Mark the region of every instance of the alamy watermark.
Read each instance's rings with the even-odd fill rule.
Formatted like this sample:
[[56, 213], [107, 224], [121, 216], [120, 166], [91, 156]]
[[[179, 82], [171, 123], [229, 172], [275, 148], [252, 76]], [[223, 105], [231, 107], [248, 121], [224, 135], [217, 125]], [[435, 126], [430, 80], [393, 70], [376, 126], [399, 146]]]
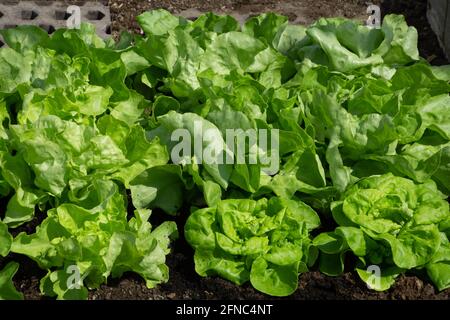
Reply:
[[381, 9], [378, 5], [374, 5], [372, 4], [368, 6], [367, 10], [367, 14], [369, 14], [369, 16], [366, 22], [366, 25], [371, 28], [380, 28], [381, 26]]
[[381, 269], [379, 266], [375, 265], [369, 265], [366, 272], [371, 274], [368, 278], [366, 282], [369, 289], [375, 289], [380, 288], [381, 284]]
[[67, 268], [66, 272], [68, 275], [67, 281], [66, 282], [66, 286], [68, 290], [78, 290], [82, 288], [83, 286], [84, 279], [89, 275], [89, 268], [82, 276], [79, 267], [76, 265], [69, 265]]
[[224, 164], [260, 164], [264, 172], [269, 175], [275, 175], [279, 170], [279, 129], [225, 129], [225, 141], [220, 131], [216, 128], [203, 128], [203, 121], [194, 121], [193, 133], [187, 129], [177, 129], [172, 132], [171, 137], [171, 141], [176, 143], [171, 152], [171, 159], [174, 164], [190, 164], [194, 163], [199, 164], [217, 165]]
[[71, 5], [67, 7], [66, 11], [69, 16], [66, 22], [66, 25], [68, 29], [79, 29], [81, 24], [81, 10], [79, 6], [73, 5]]

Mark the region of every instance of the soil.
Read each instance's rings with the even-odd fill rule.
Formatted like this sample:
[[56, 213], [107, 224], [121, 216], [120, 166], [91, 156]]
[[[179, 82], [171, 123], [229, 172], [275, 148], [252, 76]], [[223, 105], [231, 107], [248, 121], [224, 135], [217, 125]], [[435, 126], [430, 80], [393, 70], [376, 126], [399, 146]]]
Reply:
[[269, 0], [220, 0], [212, 1], [190, 0], [150, 0], [146, 1], [134, 0], [129, 1], [117, 0], [111, 0], [110, 4], [113, 23], [113, 30], [118, 31], [126, 29], [130, 29], [139, 32], [140, 29], [135, 20], [135, 17], [142, 12], [150, 9], [163, 8], [175, 14], [179, 14], [189, 9], [195, 9], [201, 12], [212, 11], [217, 13], [234, 15], [238, 17], [242, 16], [251, 15], [250, 16], [265, 12], [277, 12], [287, 16], [293, 21], [304, 24], [309, 24], [321, 17], [343, 16], [350, 18], [361, 18], [365, 16], [366, 6], [363, 1], [357, 0], [321, 0], [317, 1], [305, 0], [287, 0], [283, 1]]
[[[212, 11], [220, 13], [236, 14], [237, 16], [252, 15], [262, 12], [272, 11], [287, 15], [295, 23], [308, 24], [321, 17], [340, 16], [362, 20], [367, 17], [366, 11], [367, 5], [366, 1], [356, 0], [288, 0], [284, 1], [270, 0], [219, 0], [211, 1], [189, 0], [110, 0], [113, 34], [116, 38], [121, 30], [141, 32], [134, 18], [145, 10], [160, 8], [164, 8], [174, 13], [181, 13], [193, 8], [199, 11]], [[255, 290], [248, 284], [239, 287], [222, 279], [213, 277], [203, 278], [194, 273], [193, 250], [187, 245], [181, 233], [179, 240], [175, 242], [167, 261], [170, 271], [170, 280], [154, 289], [147, 289], [143, 280], [135, 274], [127, 273], [119, 279], [111, 279], [107, 285], [103, 285], [97, 290], [90, 292], [89, 298], [93, 300], [110, 299], [158, 300], [165, 299], [274, 299]], [[433, 300], [450, 300], [450, 289], [439, 293], [430, 283], [424, 275], [407, 274], [398, 278], [395, 285], [388, 291], [379, 293], [368, 289], [354, 272], [349, 271], [338, 277], [329, 277], [320, 273], [313, 267], [313, 271], [300, 275], [299, 288], [294, 294], [286, 299], [307, 300]], [[448, 63], [426, 19], [426, 0], [379, 0], [371, 2], [382, 6], [382, 14], [395, 13], [404, 14], [409, 24], [418, 28], [421, 55], [433, 64], [439, 65]], [[22, 256], [11, 255], [7, 260], [0, 258], [0, 269], [9, 260], [15, 260], [22, 265], [14, 279], [17, 289], [24, 293], [25, 299], [44, 299], [39, 292], [39, 279], [46, 274], [32, 261]], [[41, 219], [37, 218], [17, 231], [32, 232]], [[178, 230], [183, 230], [185, 215], [177, 218]], [[155, 213], [154, 218], [161, 220], [167, 218], [161, 213]]]
[[427, 59], [431, 63], [435, 65], [442, 65], [450, 63], [439, 45], [437, 36], [434, 33], [427, 19], [426, 13], [427, 11], [427, 0], [417, 0], [413, 1], [409, 0], [384, 0], [381, 6], [383, 13], [389, 13], [404, 14], [409, 25], [413, 25], [418, 30], [419, 36], [419, 49], [421, 56]]

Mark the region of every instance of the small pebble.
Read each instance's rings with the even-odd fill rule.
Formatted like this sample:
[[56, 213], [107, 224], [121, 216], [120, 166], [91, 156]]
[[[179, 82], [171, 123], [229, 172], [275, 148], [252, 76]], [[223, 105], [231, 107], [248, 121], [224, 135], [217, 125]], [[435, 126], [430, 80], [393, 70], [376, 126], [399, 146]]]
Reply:
[[176, 297], [176, 293], [170, 293], [166, 295], [168, 296], [167, 297], [170, 299], [175, 299]]

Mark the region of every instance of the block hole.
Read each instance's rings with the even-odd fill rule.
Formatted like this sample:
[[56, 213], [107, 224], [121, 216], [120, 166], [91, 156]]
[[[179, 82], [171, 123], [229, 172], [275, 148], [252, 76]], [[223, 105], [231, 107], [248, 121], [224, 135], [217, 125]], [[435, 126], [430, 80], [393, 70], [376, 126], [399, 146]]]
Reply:
[[0, 20], [4, 15], [0, 10]]
[[5, 44], [1, 39], [0, 42], [0, 48], [2, 48]]
[[90, 10], [89, 12], [88, 10], [87, 16], [88, 20], [102, 20], [105, 16], [106, 15], [102, 12], [98, 10]]
[[45, 30], [48, 34], [50, 34], [54, 33], [56, 29], [55, 28], [54, 26], [45, 24], [42, 24], [38, 26]]
[[71, 14], [68, 13], [68, 12], [60, 10], [56, 10], [58, 11], [55, 11], [55, 19], [58, 20], [68, 20], [71, 15]]
[[111, 25], [108, 25], [106, 28], [105, 33], [109, 35], [113, 34], [112, 33], [112, 30]]
[[38, 17], [38, 13], [36, 11], [32, 10], [22, 10], [21, 14], [21, 18], [24, 20], [33, 20]]

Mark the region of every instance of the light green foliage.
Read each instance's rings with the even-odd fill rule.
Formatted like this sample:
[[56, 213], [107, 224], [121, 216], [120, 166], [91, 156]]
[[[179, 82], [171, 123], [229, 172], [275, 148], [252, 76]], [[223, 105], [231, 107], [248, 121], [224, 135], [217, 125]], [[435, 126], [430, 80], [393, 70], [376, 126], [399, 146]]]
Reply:
[[416, 184], [411, 180], [394, 176], [390, 174], [375, 176], [363, 179], [349, 189], [342, 195], [342, 199], [332, 203], [332, 211], [335, 221], [340, 225], [334, 232], [321, 234], [314, 239], [314, 244], [325, 254], [320, 257], [320, 265], [323, 272], [333, 275], [337, 275], [343, 271], [343, 256], [345, 252], [350, 251], [361, 259], [358, 274], [367, 282], [366, 267], [378, 264], [382, 271], [381, 279], [389, 282], [382, 285], [378, 290], [388, 289], [393, 282], [388, 280], [405, 270], [418, 269], [426, 267], [433, 280], [441, 290], [449, 285], [448, 275], [445, 271], [449, 256], [447, 250], [448, 240], [440, 226], [447, 221], [450, 214], [449, 205], [442, 193], [438, 191], [434, 182], [430, 181], [423, 184]]
[[[287, 18], [270, 13], [251, 18], [242, 27], [234, 18], [207, 13], [193, 21], [174, 16], [164, 10], [154, 10], [136, 17], [146, 35], [123, 34], [119, 42], [99, 39], [92, 25], [83, 24], [79, 30], [58, 30], [50, 36], [37, 27], [21, 27], [0, 31], [8, 47], [0, 50], [0, 196], [5, 209], [0, 216], [0, 255], [8, 260], [9, 251], [27, 256], [48, 272], [39, 286], [43, 294], [61, 299], [87, 299], [88, 291], [127, 271], [139, 273], [150, 288], [168, 280], [169, 272], [164, 260], [177, 233], [173, 220], [152, 228], [149, 221], [151, 210], [165, 212], [168, 221], [192, 208], [185, 227], [187, 241], [195, 250], [195, 268], [201, 276], [217, 275], [239, 284], [249, 281], [258, 290], [274, 296], [286, 296], [296, 291], [299, 275], [318, 262], [319, 268], [329, 276], [343, 273], [345, 254], [357, 256], [356, 273], [376, 290], [388, 290], [399, 274], [411, 270], [423, 270], [440, 290], [450, 287], [450, 212], [445, 198], [450, 195], [450, 74], [448, 66], [433, 67], [418, 56], [417, 31], [397, 15], [387, 15], [378, 30], [343, 18], [321, 19], [307, 27], [290, 25]], [[191, 161], [213, 144], [226, 154], [233, 152], [226, 135], [229, 130], [238, 130], [232, 141], [244, 147], [244, 163], [211, 163]], [[21, 298], [10, 283], [18, 265], [10, 263], [0, 273], [0, 298]], [[181, 128], [191, 136], [185, 148], [193, 153], [176, 163], [171, 154], [180, 147], [171, 135]], [[268, 130], [266, 150], [246, 137], [246, 132]], [[42, 221], [32, 232], [11, 237], [11, 230], [35, 219]], [[318, 214], [337, 223], [311, 240], [310, 232], [321, 225]], [[380, 279], [374, 285], [369, 266], [380, 266]], [[278, 170], [268, 174], [265, 159], [271, 159]], [[207, 137], [194, 131], [197, 124], [210, 133]], [[257, 149], [258, 161], [250, 162]], [[81, 281], [73, 280], [78, 271]]]
[[276, 296], [285, 296], [294, 292], [298, 284], [298, 274], [307, 270], [315, 261], [316, 256], [309, 237], [309, 232], [320, 225], [320, 220], [316, 213], [308, 206], [300, 201], [277, 198], [263, 199], [257, 201], [244, 199], [231, 199], [222, 201], [215, 207], [200, 209], [193, 212], [186, 223], [185, 230], [186, 239], [195, 249], [195, 256], [196, 270], [201, 276], [214, 275], [219, 275], [237, 284], [241, 284], [249, 280], [255, 288], [265, 293]]

